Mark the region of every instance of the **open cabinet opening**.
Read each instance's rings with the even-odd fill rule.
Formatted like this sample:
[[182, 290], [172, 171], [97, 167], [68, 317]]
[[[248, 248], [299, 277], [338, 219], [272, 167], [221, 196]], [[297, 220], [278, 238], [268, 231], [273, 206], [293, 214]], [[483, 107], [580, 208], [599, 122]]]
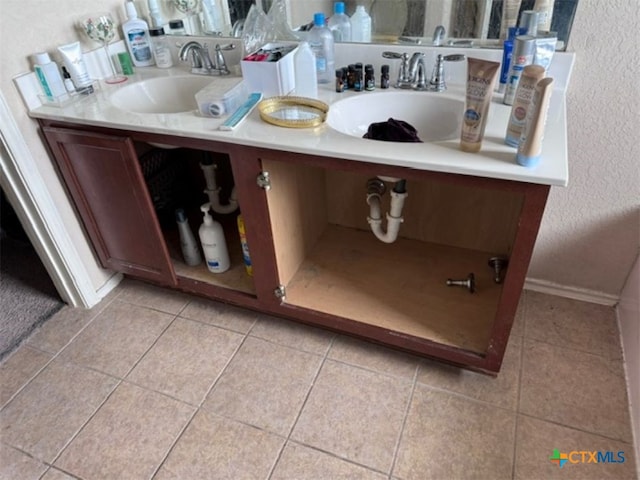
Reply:
[[[279, 280], [286, 290], [286, 304], [310, 309], [386, 329], [400, 335], [406, 335], [482, 354], [487, 352], [503, 285], [494, 281], [495, 272], [488, 265], [489, 259], [498, 255], [508, 257], [511, 253], [524, 200], [522, 194], [432, 181], [406, 179], [407, 196], [402, 213], [404, 219], [397, 240], [392, 243], [383, 243], [374, 236], [367, 222], [370, 211], [366, 199], [366, 181], [376, 175], [325, 169], [315, 166], [263, 159], [263, 167], [270, 173], [273, 187], [267, 194]], [[447, 279], [466, 279], [470, 272], [475, 276], [475, 294], [463, 287], [447, 286]], [[382, 213], [384, 217], [389, 210], [389, 191], [383, 197]]]
[[[151, 148], [146, 144], [135, 145], [139, 150], [139, 161], [169, 252], [177, 278], [186, 278], [207, 284], [255, 295], [254, 283], [245, 266], [238, 227], [239, 208], [233, 208], [233, 198], [234, 182], [228, 155], [186, 148], [166, 149]], [[218, 201], [220, 207], [209, 210], [211, 217], [222, 225], [230, 261], [230, 268], [222, 273], [213, 273], [207, 268], [198, 232], [203, 222], [203, 214], [200, 207], [211, 200], [206, 192], [208, 186], [202, 166], [211, 164], [216, 186], [220, 191], [212, 193]], [[193, 266], [188, 265], [182, 251], [180, 235], [176, 218], [176, 209], [183, 209], [187, 220], [196, 242], [202, 259], [200, 264]]]

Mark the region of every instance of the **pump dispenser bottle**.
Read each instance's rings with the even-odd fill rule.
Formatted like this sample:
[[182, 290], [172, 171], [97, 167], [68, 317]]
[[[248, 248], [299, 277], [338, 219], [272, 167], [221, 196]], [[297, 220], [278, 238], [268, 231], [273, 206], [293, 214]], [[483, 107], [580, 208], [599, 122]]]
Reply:
[[126, 43], [133, 62], [136, 67], [150, 66], [154, 65], [148, 25], [145, 21], [139, 18], [137, 12], [134, 2], [128, 0], [125, 4], [128, 20], [122, 24], [125, 42]]
[[200, 227], [199, 232], [200, 241], [201, 241], [208, 270], [214, 273], [222, 273], [226, 271], [230, 268], [230, 261], [229, 257], [223, 229], [220, 223], [216, 221], [209, 215], [210, 207], [210, 203], [206, 203], [201, 206], [201, 210], [204, 214], [203, 223]]

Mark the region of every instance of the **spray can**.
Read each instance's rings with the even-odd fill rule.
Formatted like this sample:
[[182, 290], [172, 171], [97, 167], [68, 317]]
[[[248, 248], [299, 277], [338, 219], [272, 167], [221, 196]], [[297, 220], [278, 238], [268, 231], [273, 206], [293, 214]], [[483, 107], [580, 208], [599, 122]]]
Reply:
[[253, 276], [252, 265], [247, 242], [246, 236], [246, 232], [242, 214], [237, 216], [237, 221], [240, 238], [244, 263], [246, 271], [249, 276]]

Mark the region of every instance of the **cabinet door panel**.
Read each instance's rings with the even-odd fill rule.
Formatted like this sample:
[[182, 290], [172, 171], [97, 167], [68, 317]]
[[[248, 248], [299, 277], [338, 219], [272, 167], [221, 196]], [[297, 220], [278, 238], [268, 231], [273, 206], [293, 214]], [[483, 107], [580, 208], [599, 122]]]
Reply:
[[137, 158], [134, 146], [130, 138], [56, 128], [45, 128], [44, 132], [69, 191], [99, 258], [104, 267], [163, 284], [175, 284], [175, 276], [165, 242], [156, 217]]

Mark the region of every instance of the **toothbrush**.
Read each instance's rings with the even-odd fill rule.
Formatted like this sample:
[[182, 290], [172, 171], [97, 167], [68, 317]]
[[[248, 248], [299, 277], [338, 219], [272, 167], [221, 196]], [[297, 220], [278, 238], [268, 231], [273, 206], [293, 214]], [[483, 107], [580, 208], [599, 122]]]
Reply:
[[244, 104], [237, 108], [235, 112], [230, 115], [219, 127], [219, 130], [224, 131], [233, 131], [251, 112], [257, 104], [262, 98], [262, 93], [251, 93]]

